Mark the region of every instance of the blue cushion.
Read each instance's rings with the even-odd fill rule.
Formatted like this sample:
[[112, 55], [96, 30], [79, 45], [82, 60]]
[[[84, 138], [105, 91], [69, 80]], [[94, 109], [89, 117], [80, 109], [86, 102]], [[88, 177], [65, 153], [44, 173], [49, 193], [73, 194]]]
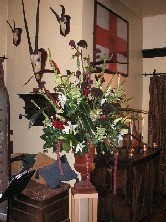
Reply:
[[57, 160], [52, 164], [46, 167], [39, 169], [39, 174], [44, 178], [46, 182], [49, 186], [51, 188], [55, 188], [60, 185], [60, 181], [68, 181], [73, 179], [77, 179], [77, 175], [74, 170], [72, 170], [69, 164], [65, 155], [63, 155], [61, 159], [64, 175], [61, 175], [60, 169], [59, 166], [58, 160]]

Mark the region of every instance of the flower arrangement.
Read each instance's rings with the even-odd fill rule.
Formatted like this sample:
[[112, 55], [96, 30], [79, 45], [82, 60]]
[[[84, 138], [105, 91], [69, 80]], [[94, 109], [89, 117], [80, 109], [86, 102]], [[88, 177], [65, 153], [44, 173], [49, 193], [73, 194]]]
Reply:
[[[84, 57], [83, 52], [89, 46], [85, 40], [81, 40], [76, 44], [74, 40], [70, 40], [69, 45], [74, 52], [72, 56], [77, 62], [77, 70], [74, 72], [67, 70], [66, 75], [61, 75], [60, 70], [56, 63], [51, 58], [51, 54], [49, 50], [49, 60], [55, 74], [55, 86], [54, 90], [55, 92], [54, 97], [46, 88], [44, 82], [39, 83], [38, 93], [42, 94], [45, 99], [49, 101], [50, 105], [55, 109], [55, 116], [46, 116], [45, 109], [49, 107], [40, 107], [36, 104], [39, 109], [32, 117], [29, 123], [30, 128], [41, 113], [45, 116], [43, 134], [41, 137], [45, 142], [44, 147], [44, 152], [51, 148], [58, 154], [62, 151], [70, 152], [70, 150], [80, 155], [88, 153], [88, 147], [95, 145], [97, 150], [104, 152], [110, 151], [111, 153], [116, 152], [119, 146], [119, 141], [124, 134], [128, 133], [128, 122], [127, 117], [124, 112], [121, 111], [122, 104], [127, 104], [129, 100], [126, 99], [124, 88], [124, 83], [112, 88], [112, 84], [114, 80], [114, 75], [103, 91], [102, 87], [105, 80], [104, 77], [104, 72], [106, 68], [106, 59], [104, 58], [100, 73], [96, 73], [98, 70], [94, 64], [90, 62], [90, 56]], [[96, 50], [96, 56], [99, 57], [99, 50]], [[95, 76], [95, 81], [92, 81], [92, 75]]]

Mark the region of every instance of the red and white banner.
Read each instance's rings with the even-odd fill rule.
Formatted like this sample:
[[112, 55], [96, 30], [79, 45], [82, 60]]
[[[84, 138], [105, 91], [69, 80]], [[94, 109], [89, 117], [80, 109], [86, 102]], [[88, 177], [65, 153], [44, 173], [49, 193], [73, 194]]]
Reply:
[[107, 59], [109, 59], [112, 55], [112, 57], [111, 61], [116, 63], [109, 63], [107, 68], [111, 70], [111, 71], [118, 72], [116, 71], [128, 74], [127, 73], [128, 51], [128, 31], [127, 27], [128, 23], [126, 21], [119, 17], [117, 15], [98, 4], [97, 7], [96, 29], [96, 48], [99, 48], [101, 51], [101, 59], [105, 54]]

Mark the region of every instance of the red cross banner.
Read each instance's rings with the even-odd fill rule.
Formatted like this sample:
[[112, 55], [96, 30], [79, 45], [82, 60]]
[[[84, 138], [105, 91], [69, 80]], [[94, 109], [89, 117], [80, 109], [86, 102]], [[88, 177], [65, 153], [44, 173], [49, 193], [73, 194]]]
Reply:
[[96, 48], [100, 49], [101, 51], [101, 58], [105, 55], [108, 60], [112, 56], [111, 63], [108, 63], [107, 67], [110, 71], [124, 73], [124, 74], [128, 74], [128, 22], [120, 17], [116, 14], [99, 3], [97, 4], [96, 19], [95, 36], [96, 44]]

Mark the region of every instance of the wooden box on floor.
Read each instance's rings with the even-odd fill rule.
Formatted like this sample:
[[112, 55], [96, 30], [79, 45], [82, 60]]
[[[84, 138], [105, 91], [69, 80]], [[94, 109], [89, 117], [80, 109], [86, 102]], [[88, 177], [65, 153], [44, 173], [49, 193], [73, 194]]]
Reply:
[[65, 183], [61, 183], [60, 187], [59, 187], [55, 189], [50, 189], [48, 186], [39, 184], [32, 180], [31, 180], [27, 186], [22, 193], [16, 196], [11, 202], [10, 218], [10, 222], [69, 222], [69, 193], [70, 185]]

